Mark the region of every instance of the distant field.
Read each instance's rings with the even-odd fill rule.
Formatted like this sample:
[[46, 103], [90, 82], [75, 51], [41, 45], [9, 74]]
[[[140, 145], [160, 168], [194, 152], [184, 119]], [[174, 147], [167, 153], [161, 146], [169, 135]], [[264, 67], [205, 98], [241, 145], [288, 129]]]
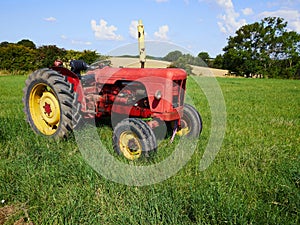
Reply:
[[[300, 82], [292, 80], [249, 79], [217, 78], [223, 92], [226, 104], [227, 116], [226, 133], [221, 150], [209, 168], [203, 172], [199, 171], [199, 163], [209, 138], [211, 117], [209, 106], [204, 94], [197, 87], [192, 78], [188, 79], [187, 92], [202, 115], [204, 127], [197, 149], [188, 164], [174, 176], [164, 182], [149, 186], [133, 187], [112, 182], [94, 172], [81, 156], [74, 137], [57, 142], [35, 135], [25, 121], [22, 103], [22, 90], [26, 76], [0, 76], [0, 224], [26, 221], [32, 224], [204, 224], [300, 224]], [[111, 127], [102, 124], [98, 129], [104, 143], [111, 147]], [[161, 145], [153, 160], [170, 153], [171, 144]], [[198, 77], [200, 82], [212, 78]]]
[[[224, 70], [211, 68], [206, 67], [192, 66], [193, 70], [192, 71], [195, 75], [200, 76], [210, 76], [221, 77], [228, 73], [228, 70]], [[123, 66], [124, 67], [136, 68], [140, 67], [139, 59], [137, 58], [131, 58], [115, 57], [110, 58], [110, 59], [112, 63], [112, 66], [117, 67]], [[167, 67], [172, 63], [164, 61], [147, 59], [146, 62], [145, 67], [148, 68], [165, 68]]]

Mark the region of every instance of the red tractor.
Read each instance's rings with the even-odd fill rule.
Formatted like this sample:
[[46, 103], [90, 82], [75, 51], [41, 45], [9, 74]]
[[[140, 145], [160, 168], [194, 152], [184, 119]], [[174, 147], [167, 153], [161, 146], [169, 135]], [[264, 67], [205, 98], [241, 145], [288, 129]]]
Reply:
[[111, 117], [114, 129], [113, 136], [113, 144], [115, 151], [129, 159], [139, 158], [142, 154], [146, 155], [157, 148], [157, 142], [153, 129], [165, 124], [172, 127], [174, 134], [198, 138], [202, 129], [202, 122], [199, 113], [190, 105], [184, 103], [187, 75], [184, 70], [173, 68], [156, 69], [148, 68], [113, 68], [100, 63], [89, 68], [85, 75], [80, 76], [80, 71], [87, 69], [87, 65], [81, 60], [71, 61], [71, 70], [58, 64], [50, 68], [40, 69], [32, 73], [26, 81], [23, 100], [27, 119], [34, 132], [51, 137], [64, 137], [78, 125], [80, 121], [89, 118], [101, 119], [105, 117]]

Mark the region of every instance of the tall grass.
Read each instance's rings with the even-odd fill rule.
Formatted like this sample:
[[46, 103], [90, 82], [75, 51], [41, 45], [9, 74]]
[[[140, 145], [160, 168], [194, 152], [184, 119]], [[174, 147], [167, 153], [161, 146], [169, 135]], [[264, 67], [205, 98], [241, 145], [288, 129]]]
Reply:
[[[80, 154], [74, 137], [57, 142], [35, 135], [25, 121], [22, 103], [22, 90], [26, 77], [22, 76], [7, 77], [0, 77], [0, 201], [4, 200], [0, 207], [13, 206], [20, 208], [18, 212], [11, 215], [5, 223], [10, 224], [22, 217], [36, 224], [299, 224], [300, 220], [300, 134], [300, 82], [288, 80], [265, 80], [222, 78], [218, 79], [226, 101], [227, 115], [226, 135], [222, 147], [214, 161], [207, 170], [200, 172], [199, 163], [210, 135], [210, 112], [204, 94], [198, 91], [197, 86], [190, 78], [188, 82], [188, 92], [203, 116], [204, 128], [197, 149], [192, 158], [183, 169], [169, 179], [154, 185], [138, 187], [128, 186], [112, 182], [97, 174], [85, 161]], [[109, 126], [101, 126], [99, 132], [107, 146], [111, 146], [111, 134]], [[167, 145], [163, 144], [154, 157], [157, 161], [170, 153]]]

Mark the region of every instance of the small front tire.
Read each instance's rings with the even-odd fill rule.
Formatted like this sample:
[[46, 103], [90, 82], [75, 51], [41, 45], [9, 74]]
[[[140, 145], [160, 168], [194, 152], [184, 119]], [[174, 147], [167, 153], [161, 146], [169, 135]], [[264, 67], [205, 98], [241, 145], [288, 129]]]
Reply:
[[196, 109], [192, 106], [188, 104], [184, 104], [183, 117], [182, 115], [181, 122], [181, 128], [177, 133], [177, 135], [192, 138], [198, 138], [202, 130], [202, 120], [200, 115]]
[[127, 118], [118, 123], [114, 129], [113, 138], [113, 145], [116, 152], [120, 155], [122, 154], [126, 158], [130, 160], [135, 160], [139, 158], [143, 155], [147, 157], [150, 151], [156, 150], [157, 145], [155, 136], [153, 132], [146, 122], [140, 119], [134, 118]]

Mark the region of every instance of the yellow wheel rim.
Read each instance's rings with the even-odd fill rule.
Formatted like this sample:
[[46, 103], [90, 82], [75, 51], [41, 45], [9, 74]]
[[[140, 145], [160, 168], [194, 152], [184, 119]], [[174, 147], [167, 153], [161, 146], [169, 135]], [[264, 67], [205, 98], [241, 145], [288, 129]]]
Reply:
[[120, 149], [123, 154], [127, 159], [134, 160], [140, 157], [142, 153], [142, 147], [140, 142], [137, 136], [133, 132], [129, 131], [124, 131], [120, 136], [119, 141], [119, 145]]
[[47, 135], [53, 135], [56, 131], [59, 125], [60, 121], [60, 108], [58, 100], [56, 96], [51, 88], [45, 84], [39, 84], [35, 85], [32, 89], [29, 98], [29, 105], [31, 117], [33, 122], [36, 127], [42, 134]]

